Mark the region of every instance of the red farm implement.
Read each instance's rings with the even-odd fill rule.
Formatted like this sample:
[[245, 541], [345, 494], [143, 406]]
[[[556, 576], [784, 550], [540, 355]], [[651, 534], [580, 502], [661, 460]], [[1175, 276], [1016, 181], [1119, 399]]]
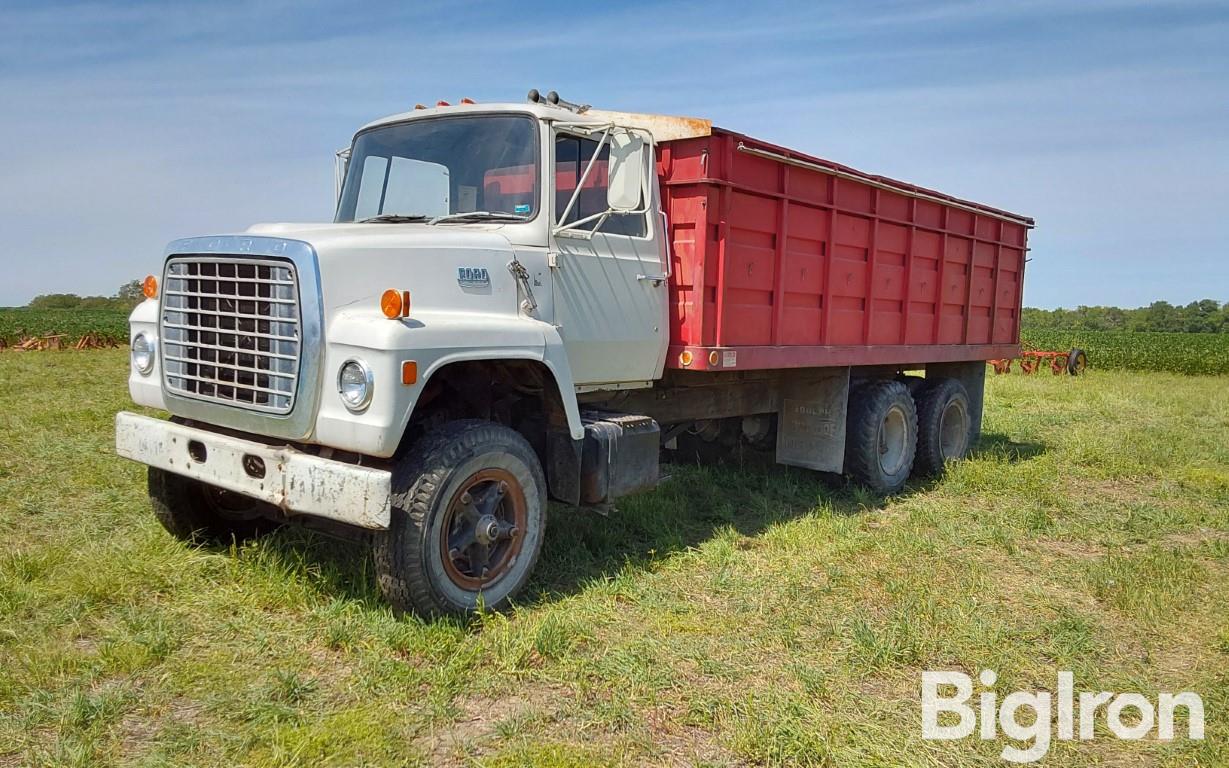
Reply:
[[[1018, 359], [1021, 372], [1027, 374], [1034, 373], [1047, 363], [1053, 375], [1060, 375], [1065, 372], [1073, 376], [1078, 375], [1086, 369], [1088, 362], [1086, 353], [1082, 349], [1074, 348], [1068, 352], [1033, 350], [1024, 350]], [[1010, 373], [1014, 358], [987, 360], [992, 365], [996, 374]]]

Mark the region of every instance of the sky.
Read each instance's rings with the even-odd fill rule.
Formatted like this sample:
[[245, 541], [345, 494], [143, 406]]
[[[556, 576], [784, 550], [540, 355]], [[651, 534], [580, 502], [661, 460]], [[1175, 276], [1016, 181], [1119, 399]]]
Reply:
[[65, 4], [0, 0], [0, 305], [21, 305], [39, 293], [113, 294], [120, 284], [158, 270], [164, 245], [179, 237], [239, 231], [256, 222], [332, 220], [334, 154], [369, 120], [436, 100], [520, 101], [530, 87], [607, 109], [701, 116], [719, 125], [842, 163], [1035, 217], [1024, 297], [1029, 306], [1144, 305], [1154, 300], [1229, 299], [1229, 3], [1062, 0], [800, 2], [532, 3], [405, 2], [348, 4], [302, 1]]

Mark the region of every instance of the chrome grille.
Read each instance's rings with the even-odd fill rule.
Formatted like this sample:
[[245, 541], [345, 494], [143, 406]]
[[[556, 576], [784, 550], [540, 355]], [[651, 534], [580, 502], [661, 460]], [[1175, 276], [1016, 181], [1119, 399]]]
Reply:
[[172, 258], [167, 265], [161, 292], [162, 304], [161, 331], [164, 380], [169, 391], [183, 396], [277, 414], [286, 414], [293, 408], [299, 376], [302, 338], [297, 272], [290, 261], [236, 257], [189, 256]]

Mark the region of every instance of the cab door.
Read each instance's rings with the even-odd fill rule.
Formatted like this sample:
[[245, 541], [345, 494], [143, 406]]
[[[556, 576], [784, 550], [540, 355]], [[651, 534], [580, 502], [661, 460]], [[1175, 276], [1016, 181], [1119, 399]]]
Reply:
[[[636, 161], [643, 164], [642, 202], [638, 212], [601, 214], [608, 211], [607, 195], [611, 148], [609, 139], [603, 144], [601, 130], [588, 136], [558, 130], [553, 147], [553, 281], [555, 321], [566, 348], [576, 385], [644, 384], [661, 376], [668, 342], [667, 298], [667, 259], [650, 141], [640, 141]], [[585, 174], [596, 151], [597, 159]], [[573, 203], [573, 194], [579, 185], [580, 191]]]

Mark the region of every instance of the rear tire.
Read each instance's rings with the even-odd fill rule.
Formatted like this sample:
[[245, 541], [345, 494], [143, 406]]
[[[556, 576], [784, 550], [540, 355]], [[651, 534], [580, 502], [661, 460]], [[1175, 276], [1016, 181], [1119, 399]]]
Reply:
[[1072, 348], [1068, 354], [1067, 371], [1069, 375], [1076, 376], [1084, 372], [1088, 364], [1086, 352], [1080, 348]]
[[377, 577], [382, 594], [396, 610], [428, 616], [473, 613], [480, 604], [495, 611], [506, 607], [528, 580], [540, 553], [546, 518], [546, 483], [538, 458], [525, 438], [510, 428], [487, 421], [463, 420], [447, 423], [423, 436], [393, 469], [393, 515], [389, 530], [375, 537], [374, 553]]
[[149, 496], [155, 517], [167, 531], [180, 540], [195, 544], [222, 544], [255, 538], [277, 527], [277, 523], [265, 516], [275, 511], [271, 506], [257, 500], [180, 475], [149, 466], [147, 474]]
[[845, 472], [856, 481], [877, 493], [892, 494], [902, 490], [909, 477], [917, 447], [918, 419], [914, 402], [905, 383], [894, 380], [871, 380], [851, 391], [846, 424]]
[[931, 381], [914, 394], [918, 420], [918, 442], [914, 465], [914, 474], [920, 476], [931, 476], [941, 474], [947, 462], [963, 458], [967, 453], [971, 443], [971, 409], [968, 393], [958, 380], [949, 378], [938, 378]]

